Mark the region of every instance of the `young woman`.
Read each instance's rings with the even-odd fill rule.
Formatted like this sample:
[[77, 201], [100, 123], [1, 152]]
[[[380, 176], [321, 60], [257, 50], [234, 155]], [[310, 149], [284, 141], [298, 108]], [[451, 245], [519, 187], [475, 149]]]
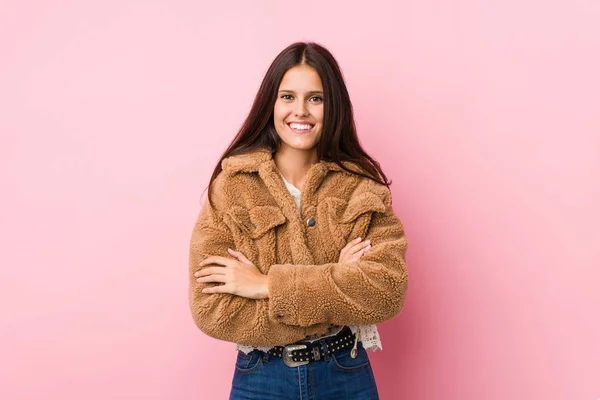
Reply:
[[190, 307], [195, 322], [202, 331], [211, 337], [236, 343], [238, 351], [230, 399], [378, 399], [377, 388], [366, 349], [382, 348], [375, 324], [393, 318], [403, 307], [408, 277], [405, 261], [407, 242], [401, 222], [391, 208], [390, 183], [377, 162], [362, 149], [357, 138], [350, 99], [338, 64], [329, 51], [316, 43], [293, 43], [277, 56], [268, 70], [245, 122], [215, 168], [208, 186], [208, 193], [193, 231], [190, 250]]

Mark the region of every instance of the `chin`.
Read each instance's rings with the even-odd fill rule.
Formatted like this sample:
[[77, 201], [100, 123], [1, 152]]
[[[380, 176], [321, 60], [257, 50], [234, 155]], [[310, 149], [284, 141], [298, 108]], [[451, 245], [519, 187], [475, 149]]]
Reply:
[[314, 149], [317, 145], [319, 141], [313, 141], [300, 143], [291, 141], [287, 141], [282, 139], [282, 145], [291, 149], [297, 150], [301, 150], [306, 151]]

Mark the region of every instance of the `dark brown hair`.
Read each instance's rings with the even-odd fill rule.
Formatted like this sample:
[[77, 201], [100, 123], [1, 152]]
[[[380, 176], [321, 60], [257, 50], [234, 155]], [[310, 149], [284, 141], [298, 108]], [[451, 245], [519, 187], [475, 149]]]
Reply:
[[[351, 101], [339, 65], [331, 53], [325, 47], [313, 42], [296, 42], [284, 49], [274, 60], [267, 71], [253, 103], [248, 116], [237, 134], [220, 158], [213, 172], [208, 187], [208, 198], [210, 203], [211, 184], [222, 170], [221, 161], [230, 156], [248, 153], [261, 148], [267, 148], [274, 152], [279, 148], [281, 141], [275, 129], [273, 120], [274, 108], [280, 83], [284, 75], [290, 68], [304, 64], [313, 67], [320, 76], [323, 86], [324, 107], [323, 130], [317, 146], [317, 155], [320, 160], [333, 161], [345, 170], [374, 180], [389, 187], [391, 183], [383, 172], [378, 162], [368, 155], [361, 146], [357, 136]], [[346, 168], [340, 161], [350, 161], [362, 167], [368, 174], [357, 173]]]

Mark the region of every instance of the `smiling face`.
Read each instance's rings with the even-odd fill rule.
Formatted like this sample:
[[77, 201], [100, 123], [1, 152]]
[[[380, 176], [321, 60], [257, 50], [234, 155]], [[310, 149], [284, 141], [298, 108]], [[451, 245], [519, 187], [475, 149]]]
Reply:
[[306, 151], [311, 150], [316, 152], [316, 146], [319, 141], [323, 126], [324, 102], [322, 83], [318, 73], [313, 67], [306, 65], [299, 65], [289, 69], [284, 75], [279, 86], [277, 98], [274, 108], [274, 125], [280, 139], [282, 150], [289, 150], [293, 149]]

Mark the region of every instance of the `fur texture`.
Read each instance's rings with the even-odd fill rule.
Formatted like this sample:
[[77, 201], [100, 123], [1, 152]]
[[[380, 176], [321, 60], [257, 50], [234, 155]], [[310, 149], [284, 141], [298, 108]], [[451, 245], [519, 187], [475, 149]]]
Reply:
[[[388, 320], [401, 311], [407, 289], [408, 274], [405, 262], [407, 242], [401, 222], [391, 209], [391, 195], [386, 186], [345, 171], [333, 162], [321, 161], [310, 167], [301, 195], [301, 216], [275, 165], [270, 151], [265, 149], [248, 154], [226, 158], [222, 163], [223, 170], [214, 181], [212, 196], [214, 208], [205, 200], [193, 230], [190, 247], [189, 268], [189, 295], [191, 311], [196, 324], [206, 334], [217, 339], [256, 346], [286, 345], [302, 339], [309, 335], [324, 333], [330, 325], [348, 325], [373, 324]], [[270, 299], [254, 300], [228, 294], [202, 294], [202, 288], [216, 284], [197, 283], [194, 275], [203, 259], [211, 255], [229, 257], [227, 247], [242, 252], [269, 278]], [[371, 240], [371, 249], [355, 263], [337, 263], [341, 249], [351, 240], [359, 236]], [[310, 228], [306, 221], [312, 216], [317, 223]], [[351, 169], [359, 168], [354, 163], [343, 163]]]

